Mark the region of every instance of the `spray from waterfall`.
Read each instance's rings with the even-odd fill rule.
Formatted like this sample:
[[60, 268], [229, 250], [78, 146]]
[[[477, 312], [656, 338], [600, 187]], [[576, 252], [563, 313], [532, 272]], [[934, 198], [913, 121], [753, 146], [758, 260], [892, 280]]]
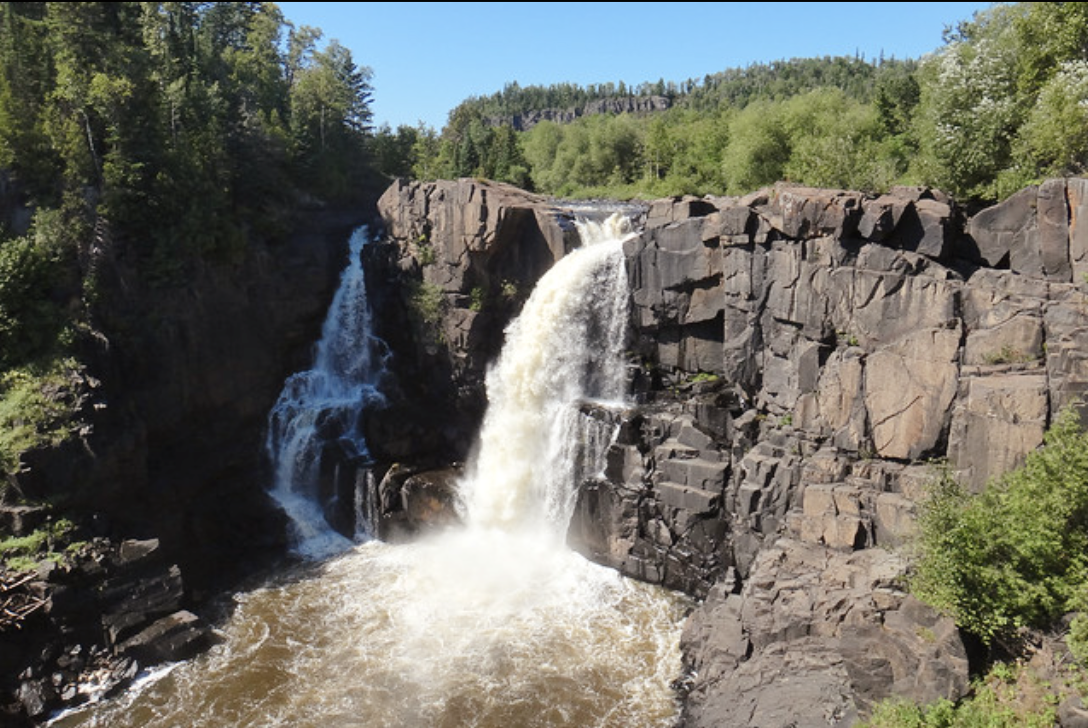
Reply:
[[508, 529], [535, 526], [562, 537], [572, 512], [578, 483], [587, 468], [599, 468], [599, 463], [586, 464], [585, 441], [576, 430], [587, 426], [578, 406], [589, 400], [621, 402], [627, 385], [623, 356], [628, 312], [628, 290], [622, 245], [631, 234], [629, 220], [617, 213], [603, 222], [578, 222], [583, 245], [563, 258], [539, 281], [518, 318], [508, 328], [503, 352], [486, 377], [489, 405], [479, 438], [478, 452], [461, 487], [466, 519], [470, 526]]
[[[387, 351], [383, 342], [372, 334], [372, 316], [367, 297], [361, 253], [369, 238], [366, 227], [356, 229], [349, 240], [349, 260], [327, 314], [315, 352], [313, 368], [290, 376], [269, 416], [266, 448], [274, 470], [271, 493], [290, 517], [297, 553], [318, 559], [344, 550], [353, 544], [353, 539], [338, 532], [330, 524], [330, 514], [343, 507], [336, 489], [327, 487], [321, 482], [331, 460], [354, 465], [366, 463], [370, 455], [360, 426], [363, 411], [384, 401], [377, 385], [385, 371]], [[356, 502], [347, 509], [355, 513], [365, 511], [366, 505]], [[356, 488], [355, 500], [367, 498], [366, 488]], [[356, 538], [366, 538], [366, 532], [354, 534]]]

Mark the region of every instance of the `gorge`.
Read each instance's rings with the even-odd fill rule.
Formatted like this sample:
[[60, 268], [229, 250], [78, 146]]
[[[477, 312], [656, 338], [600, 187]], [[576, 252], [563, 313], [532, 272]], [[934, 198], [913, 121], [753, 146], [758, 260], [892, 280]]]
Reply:
[[[502, 615], [566, 615], [584, 588], [610, 607], [579, 623], [556, 650], [602, 655], [593, 673], [639, 661], [608, 652], [612, 634], [647, 641], [630, 646], [673, 672], [645, 683], [647, 671], [603, 682], [648, 690], [662, 725], [851, 725], [881, 698], [897, 695], [921, 702], [960, 697], [968, 690], [968, 650], [953, 624], [910, 596], [903, 587], [916, 511], [935, 459], [943, 459], [975, 490], [1036, 447], [1058, 410], [1077, 401], [1088, 382], [1084, 279], [1088, 264], [1084, 179], [1059, 179], [1029, 188], [999, 206], [970, 212], [934, 190], [898, 188], [883, 196], [781, 185], [741, 198], [676, 198], [625, 207], [640, 232], [612, 242], [623, 272], [623, 341], [616, 348], [624, 392], [599, 380], [597, 362], [565, 362], [553, 343], [524, 366], [533, 372], [588, 373], [589, 390], [570, 393], [574, 419], [605, 436], [598, 464], [574, 475], [558, 538], [586, 558], [533, 562], [533, 551], [493, 540], [472, 546], [434, 536], [472, 528], [485, 504], [491, 524], [522, 513], [517, 507], [474, 488], [465, 510], [458, 487], [491, 455], [475, 448], [475, 433], [495, 427], [499, 443], [514, 443], [527, 414], [497, 420], [490, 373], [501, 376], [509, 323], [529, 313], [552, 270], [568, 285], [587, 233], [579, 230], [579, 206], [480, 180], [393, 184], [379, 202], [374, 243], [359, 248], [377, 338], [388, 345], [389, 369], [375, 413], [360, 420], [368, 456], [344, 448], [324, 470], [322, 490], [343, 502], [370, 478], [375, 521], [357, 559], [337, 559], [240, 596], [226, 632], [254, 630], [242, 665], [213, 648], [198, 659], [212, 675], [236, 674], [269, 697], [264, 718], [234, 707], [237, 726], [327, 708], [322, 720], [349, 724], [372, 704], [335, 680], [360, 657], [352, 647], [365, 635], [385, 657], [372, 687], [386, 697], [422, 690], [421, 707], [452, 700], [454, 716], [481, 711], [479, 684], [427, 693], [440, 679], [408, 685], [393, 664], [402, 658], [417, 673], [432, 676], [428, 649], [437, 634], [478, 634], [479, 595], [491, 595]], [[537, 679], [555, 684], [570, 678], [529, 646], [479, 652], [447, 635], [448, 653], [473, 664], [532, 664]], [[297, 673], [318, 673], [338, 697], [318, 700], [291, 681], [274, 681], [263, 651], [298, 653]], [[185, 678], [188, 662], [142, 693], [145, 726], [171, 691], [186, 701]], [[432, 592], [438, 601], [390, 612], [373, 611], [369, 591]], [[296, 618], [292, 605], [321, 599], [316, 614], [350, 614], [340, 625]], [[463, 567], [498, 554], [515, 557], [491, 579]], [[550, 725], [588, 724], [576, 718], [512, 700]], [[592, 356], [608, 352], [602, 321], [588, 321]], [[384, 644], [373, 626], [398, 619], [399, 644]], [[392, 700], [389, 710], [433, 722], [433, 712]], [[518, 634], [548, 634], [553, 623], [507, 623]], [[543, 583], [555, 585], [540, 612], [525, 608]], [[424, 588], [407, 580], [403, 559], [432, 578]], [[671, 714], [673, 695], [652, 692], [676, 680], [682, 714]], [[473, 585], [465, 593], [442, 590], [438, 576]], [[321, 595], [306, 587], [326, 578], [332, 586]], [[593, 724], [629, 726], [628, 714]], [[579, 464], [595, 458], [582, 449], [568, 458]], [[222, 707], [223, 695], [211, 695], [208, 712]], [[677, 633], [690, 598], [697, 604]]]

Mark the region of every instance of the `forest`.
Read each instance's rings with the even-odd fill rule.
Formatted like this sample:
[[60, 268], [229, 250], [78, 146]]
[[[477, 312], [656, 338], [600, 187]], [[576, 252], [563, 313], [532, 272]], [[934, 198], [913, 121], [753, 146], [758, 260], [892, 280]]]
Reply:
[[[378, 163], [388, 173], [425, 179], [476, 176], [502, 180], [549, 195], [627, 198], [690, 194], [740, 195], [783, 179], [807, 185], [879, 192], [901, 184], [935, 186], [963, 201], [994, 202], [1045, 176], [1082, 173], [1088, 153], [1088, 9], [1080, 3], [1001, 3], [945, 32], [944, 45], [922, 59], [844, 58], [793, 59], [728, 70], [685, 81], [645, 83], [631, 88], [607, 82], [587, 89], [565, 85], [523, 88], [513, 83], [489, 97], [468, 99], [451, 111], [442, 133], [426, 128], [376, 129], [373, 142]], [[626, 95], [667, 97], [671, 105], [666, 112], [644, 115], [585, 115], [566, 125], [546, 120], [520, 132], [510, 122], [519, 115], [552, 107], [575, 111], [596, 100]]]

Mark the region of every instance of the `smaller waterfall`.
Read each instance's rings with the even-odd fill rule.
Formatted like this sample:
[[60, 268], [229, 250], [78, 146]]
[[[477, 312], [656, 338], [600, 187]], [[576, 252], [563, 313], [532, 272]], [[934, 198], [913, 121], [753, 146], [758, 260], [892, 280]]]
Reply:
[[[344, 550], [353, 544], [352, 538], [337, 531], [330, 523], [331, 514], [344, 507], [337, 488], [322, 484], [331, 457], [338, 463], [365, 464], [370, 455], [360, 425], [364, 410], [384, 401], [377, 385], [385, 371], [387, 351], [383, 342], [372, 334], [372, 316], [367, 298], [361, 252], [369, 237], [366, 227], [355, 230], [349, 242], [350, 257], [326, 317], [311, 369], [290, 376], [269, 416], [266, 448], [274, 470], [271, 493], [292, 520], [296, 552], [307, 557], [321, 558]], [[367, 513], [369, 497], [365, 480], [353, 490], [356, 501], [345, 509], [351, 513]], [[355, 539], [368, 538], [365, 524], [355, 524]]]

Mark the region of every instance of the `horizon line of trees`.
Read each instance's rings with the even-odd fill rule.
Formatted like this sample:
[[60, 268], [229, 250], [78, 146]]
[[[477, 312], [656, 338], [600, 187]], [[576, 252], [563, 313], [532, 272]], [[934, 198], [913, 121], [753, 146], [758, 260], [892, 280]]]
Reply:
[[[582, 88], [569, 84], [523, 88], [512, 82], [491, 97], [470, 98], [451, 111], [442, 133], [425, 126], [376, 129], [373, 143], [376, 164], [386, 175], [422, 178], [488, 177], [554, 196], [654, 197], [681, 194], [742, 194], [783, 179], [809, 185], [879, 192], [899, 183], [937, 187], [966, 202], [993, 203], [1045, 177], [1082, 174], [1088, 164], [1088, 5], [1081, 3], [999, 3], [946, 31], [943, 46], [921, 60], [867, 60], [857, 57], [798, 59], [733, 69], [680, 83], [604, 84]], [[672, 101], [669, 110], [656, 113], [582, 116], [567, 125], [545, 120], [522, 132], [509, 125], [514, 116], [545, 109], [582, 108], [593, 100], [622, 94], [663, 95]]]

